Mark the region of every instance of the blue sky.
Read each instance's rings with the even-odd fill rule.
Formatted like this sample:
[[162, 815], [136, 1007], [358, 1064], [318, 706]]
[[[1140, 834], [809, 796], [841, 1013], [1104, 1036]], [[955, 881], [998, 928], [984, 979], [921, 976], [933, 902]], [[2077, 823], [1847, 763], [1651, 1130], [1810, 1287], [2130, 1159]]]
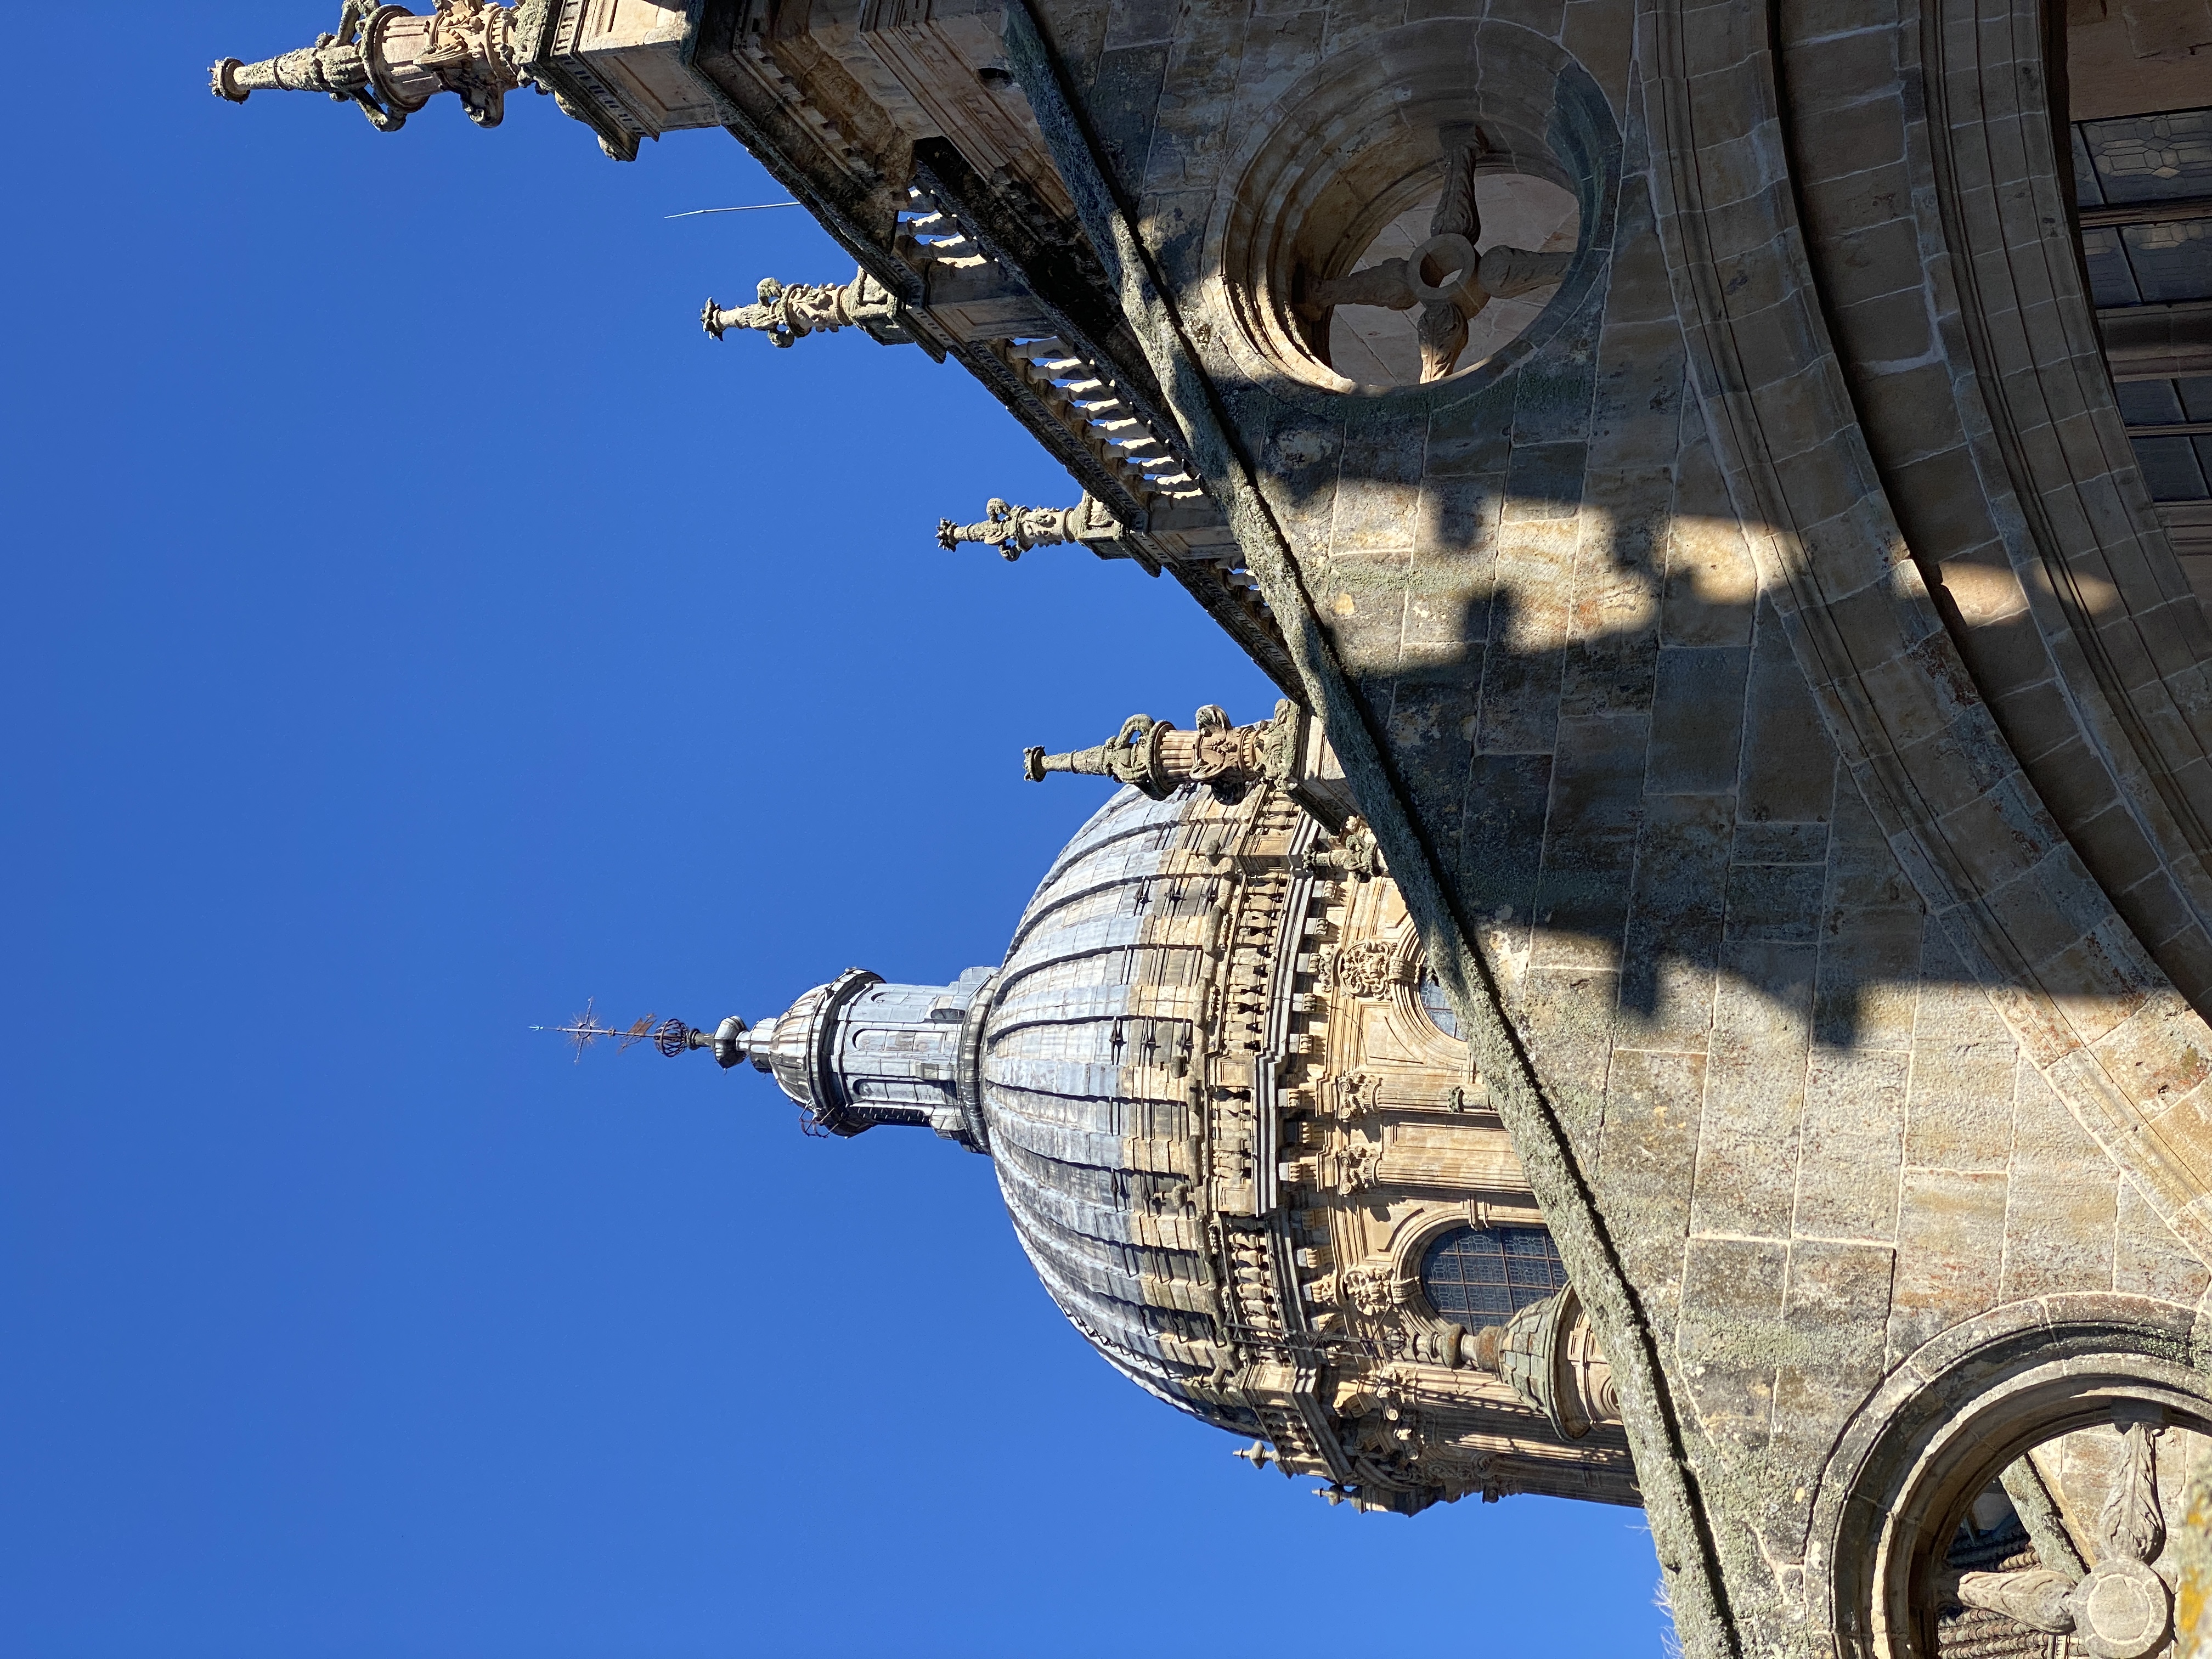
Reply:
[[623, 167], [538, 98], [480, 133], [448, 99], [391, 137], [319, 98], [211, 99], [204, 65], [307, 44], [335, 4], [242, 0], [35, 10], [10, 21], [17, 76], [7, 101], [7, 587], [0, 659], [15, 732], [0, 826], [7, 1043], [0, 1132], [0, 1654], [33, 1656], [1255, 1655], [1336, 1642], [1520, 1654], [1658, 1652], [1650, 1549], [1636, 1513], [1523, 1498], [1402, 1519], [1333, 1510], [1114, 1376], [1054, 1310], [1015, 1247], [985, 1164], [918, 1132], [813, 1142], [767, 1079], [640, 1052], [569, 1057], [525, 1028], [574, 1012], [761, 1018], [848, 964], [924, 981], [997, 959], [1030, 885], [1100, 797], [1090, 781], [1018, 781], [1020, 747], [1097, 742], [1130, 712], [1266, 714], [1273, 691], [1178, 589], [1077, 550], [941, 552], [934, 520], [976, 518], [987, 496], [1065, 505], [1074, 486], [961, 370], [858, 337], [705, 340], [699, 302], [744, 298], [757, 276], [840, 281], [851, 267], [801, 212], [665, 216], [782, 194], [724, 134], [677, 135]]

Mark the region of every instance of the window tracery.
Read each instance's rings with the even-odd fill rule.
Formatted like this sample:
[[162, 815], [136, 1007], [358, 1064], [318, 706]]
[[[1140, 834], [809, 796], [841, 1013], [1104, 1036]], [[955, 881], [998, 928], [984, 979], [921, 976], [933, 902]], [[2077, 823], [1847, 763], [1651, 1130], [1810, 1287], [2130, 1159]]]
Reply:
[[1419, 1282], [1430, 1305], [1438, 1316], [1471, 1329], [1503, 1322], [1522, 1308], [1554, 1293], [1568, 1283], [1564, 1265], [1548, 1231], [1536, 1227], [1474, 1228], [1462, 1225], [1439, 1235], [1426, 1247], [1419, 1271]]

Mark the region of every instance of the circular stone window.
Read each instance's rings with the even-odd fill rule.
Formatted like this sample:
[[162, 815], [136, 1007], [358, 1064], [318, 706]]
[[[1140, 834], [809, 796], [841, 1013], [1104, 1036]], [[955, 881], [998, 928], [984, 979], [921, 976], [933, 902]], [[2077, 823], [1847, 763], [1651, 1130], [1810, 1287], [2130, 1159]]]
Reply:
[[1206, 234], [1219, 284], [1207, 296], [1228, 326], [1212, 333], [1249, 374], [1336, 393], [1394, 392], [1462, 380], [1460, 397], [1543, 349], [1606, 278], [1620, 167], [1620, 134], [1603, 92], [1559, 44], [1504, 18], [1429, 18], [1377, 31], [1358, 54], [1335, 54], [1284, 92], [1261, 118], [1235, 136], [1237, 185], [1219, 197]]
[[2212, 1440], [2186, 1426], [2170, 1423], [2158, 1408], [2136, 1413], [2122, 1401], [2112, 1419], [2050, 1438], [2023, 1451], [1979, 1490], [1923, 1568], [1919, 1597], [1920, 1650], [1936, 1658], [2060, 1650], [2053, 1637], [2069, 1637], [2063, 1651], [2104, 1659], [2146, 1659], [2169, 1648], [2174, 1608], [2166, 1542], [2186, 1521], [2188, 1486], [2212, 1462]]
[[1382, 226], [1340, 276], [1307, 279], [1294, 307], [1316, 355], [1337, 374], [1358, 385], [1388, 388], [1456, 377], [1481, 365], [1528, 329], [1553, 295], [1576, 245], [1580, 216], [1573, 196], [1550, 180], [1518, 172], [1477, 170], [1471, 178], [1472, 211], [1462, 194], [1455, 207], [1438, 188]]

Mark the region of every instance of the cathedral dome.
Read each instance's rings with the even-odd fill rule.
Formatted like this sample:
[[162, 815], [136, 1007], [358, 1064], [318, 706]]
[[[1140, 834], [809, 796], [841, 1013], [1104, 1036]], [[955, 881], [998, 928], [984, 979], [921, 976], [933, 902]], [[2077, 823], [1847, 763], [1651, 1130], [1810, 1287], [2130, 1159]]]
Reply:
[[1420, 939], [1364, 826], [1344, 808], [1316, 733], [1285, 704], [1271, 721], [1236, 728], [1212, 708], [1186, 732], [1137, 715], [1108, 744], [1061, 756], [1029, 750], [1024, 771], [1115, 776], [1126, 785], [1064, 847], [1024, 911], [1005, 960], [939, 986], [895, 984], [854, 968], [754, 1028], [732, 1016], [710, 1035], [675, 1022], [656, 1036], [664, 1050], [711, 1047], [719, 1063], [772, 1073], [811, 1132], [847, 1138], [884, 1125], [923, 1127], [992, 1160], [1012, 1227], [1049, 1295], [1102, 1357], [1156, 1397], [1254, 1442], [1242, 1455], [1326, 1478], [1331, 1499], [1409, 1513], [1443, 1498], [1522, 1490], [1637, 1501], [1625, 1443], [1563, 1303], [1510, 1343], [1505, 1322], [1565, 1283], [1525, 1177], [1445, 1007], [1427, 994]]
[[1220, 913], [1220, 879], [1192, 868], [1214, 863], [1204, 844], [1220, 845], [1229, 814], [1202, 790], [1183, 790], [1162, 801], [1122, 788], [1062, 851], [1022, 915], [981, 1033], [981, 1105], [1002, 1194], [1020, 1241], [1054, 1302], [1113, 1364], [1151, 1392], [1222, 1426], [1252, 1429], [1249, 1413], [1217, 1401], [1229, 1359], [1205, 1244], [1201, 1112], [1205, 1001]]

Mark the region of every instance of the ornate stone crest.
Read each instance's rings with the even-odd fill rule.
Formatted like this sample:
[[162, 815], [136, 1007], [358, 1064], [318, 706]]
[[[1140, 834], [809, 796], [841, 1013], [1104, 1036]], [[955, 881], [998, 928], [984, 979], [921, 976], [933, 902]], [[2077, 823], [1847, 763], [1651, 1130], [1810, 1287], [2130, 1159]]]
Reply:
[[1346, 944], [1335, 951], [1333, 973], [1334, 981], [1349, 994], [1373, 999], [1385, 996], [1398, 977], [1394, 946], [1383, 940], [1368, 939]]
[[1398, 1303], [1394, 1289], [1394, 1275], [1388, 1264], [1370, 1264], [1347, 1267], [1339, 1277], [1343, 1297], [1362, 1315], [1371, 1319], [1388, 1316]]

